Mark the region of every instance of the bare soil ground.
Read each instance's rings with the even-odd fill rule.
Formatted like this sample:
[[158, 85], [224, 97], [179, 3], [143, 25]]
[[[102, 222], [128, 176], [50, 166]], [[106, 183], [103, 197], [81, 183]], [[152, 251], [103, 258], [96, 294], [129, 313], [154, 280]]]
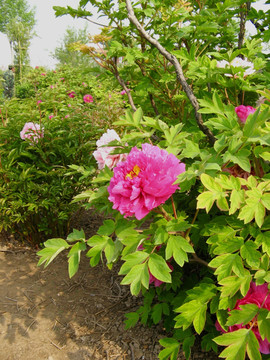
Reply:
[[[116, 271], [111, 271], [101, 265], [94, 268], [89, 267], [88, 259], [82, 256], [79, 272], [70, 280], [68, 276], [66, 256], [61, 256], [46, 269], [37, 267], [38, 258], [34, 249], [26, 246], [20, 246], [13, 239], [1, 237], [0, 242], [0, 341], [1, 345], [0, 360], [104, 360], [157, 360], [160, 349], [158, 340], [166, 335], [161, 326], [149, 328], [138, 325], [134, 328], [129, 330], [124, 330], [124, 314], [137, 309], [142, 299], [131, 296], [128, 287], [119, 286], [120, 279]], [[86, 221], [82, 216], [77, 223], [79, 229], [82, 222], [89, 237], [93, 234], [100, 222], [100, 218], [93, 214]], [[214, 353], [205, 353], [195, 349], [192, 353], [191, 359], [212, 360], [218, 359]], [[184, 356], [180, 355], [179, 360], [185, 360]]]

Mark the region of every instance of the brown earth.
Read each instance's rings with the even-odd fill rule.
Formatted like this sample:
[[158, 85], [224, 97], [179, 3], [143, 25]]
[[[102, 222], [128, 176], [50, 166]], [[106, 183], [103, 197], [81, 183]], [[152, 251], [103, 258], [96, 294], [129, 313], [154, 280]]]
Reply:
[[[131, 296], [128, 287], [119, 285], [120, 279], [116, 271], [109, 271], [103, 264], [93, 268], [89, 268], [89, 260], [82, 256], [81, 263], [78, 273], [70, 280], [68, 276], [66, 256], [62, 255], [45, 269], [37, 267], [38, 257], [35, 250], [27, 246], [21, 246], [10, 237], [0, 238], [0, 341], [1, 345], [0, 360], [101, 360], [158, 360], [158, 354], [161, 349], [158, 340], [166, 335], [161, 326], [150, 328], [139, 325], [129, 330], [124, 329], [124, 314], [136, 310], [141, 303], [141, 299]], [[94, 233], [101, 220], [98, 216], [88, 213], [86, 221], [81, 215], [77, 221], [77, 228], [81, 228], [82, 222], [88, 237]], [[200, 352], [197, 347], [192, 353], [191, 360], [214, 360], [218, 359], [216, 354]], [[184, 356], [180, 355], [179, 359], [184, 360]]]

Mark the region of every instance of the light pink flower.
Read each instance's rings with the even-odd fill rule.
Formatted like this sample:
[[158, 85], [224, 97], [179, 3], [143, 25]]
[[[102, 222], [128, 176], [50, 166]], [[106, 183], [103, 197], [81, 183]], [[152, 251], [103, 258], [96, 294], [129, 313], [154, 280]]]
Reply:
[[39, 66], [35, 66], [35, 69], [39, 69]]
[[115, 150], [115, 147], [110, 147], [104, 146], [115, 140], [121, 141], [120, 140], [120, 138], [117, 133], [113, 130], [108, 129], [106, 133], [104, 133], [101, 137], [96, 143], [97, 147], [97, 151], [94, 151], [93, 155], [96, 160], [98, 164], [98, 169], [102, 169], [106, 166], [105, 165], [109, 167], [111, 169], [116, 166], [117, 163], [126, 159], [127, 154], [113, 154], [115, 155], [109, 154]]
[[85, 87], [87, 87], [87, 84], [84, 82], [82, 82], [82, 85]]
[[[236, 304], [234, 309], [241, 310], [239, 305], [250, 304], [254, 304], [265, 309], [270, 310], [270, 297], [267, 284], [259, 285], [258, 286], [253, 282], [251, 282], [249, 291], [244, 298], [237, 300]], [[264, 354], [270, 354], [270, 344], [266, 337], [263, 341], [260, 334], [258, 328], [257, 320], [253, 318], [252, 323], [252, 330], [259, 342], [260, 346], [260, 352]], [[250, 323], [245, 325], [241, 324], [237, 324], [229, 327], [227, 332], [232, 332], [242, 328], [250, 328], [251, 324]], [[225, 331], [223, 330], [218, 322], [216, 322], [216, 329], [224, 333]]]
[[64, 116], [66, 117], [64, 118], [69, 118], [70, 115], [68, 114]]
[[166, 201], [179, 187], [177, 184], [174, 185], [178, 175], [185, 171], [185, 164], [181, 163], [176, 156], [156, 146], [148, 144], [142, 144], [142, 151], [134, 146], [127, 157], [126, 161], [118, 163], [114, 170], [114, 175], [111, 180], [108, 189], [109, 195], [109, 199], [113, 204], [113, 209], [117, 209], [122, 214], [126, 217], [133, 215], [139, 220], [146, 216], [150, 211]]
[[256, 109], [251, 106], [239, 105], [241, 106], [236, 107], [235, 110], [236, 113], [240, 121], [240, 122], [245, 123], [248, 116], [256, 111]]
[[76, 94], [74, 91], [72, 91], [68, 93], [68, 95], [70, 98], [74, 98]]
[[93, 101], [93, 96], [89, 94], [85, 94], [87, 95], [84, 95], [83, 99], [85, 103], [92, 103]]
[[[120, 94], [123, 95], [127, 94], [128, 93], [124, 90], [122, 90]], [[131, 89], [126, 89], [129, 91], [131, 91]]]
[[25, 140], [27, 139], [34, 143], [37, 143], [39, 139], [40, 137], [41, 139], [44, 135], [43, 129], [40, 129], [40, 125], [32, 122], [26, 122], [20, 134], [21, 139]]

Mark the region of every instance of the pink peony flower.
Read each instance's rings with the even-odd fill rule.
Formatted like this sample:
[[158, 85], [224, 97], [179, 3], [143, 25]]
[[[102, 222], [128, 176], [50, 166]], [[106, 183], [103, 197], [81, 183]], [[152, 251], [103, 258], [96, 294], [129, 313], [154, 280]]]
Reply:
[[175, 156], [160, 148], [149, 144], [142, 144], [142, 151], [134, 146], [127, 157], [126, 161], [118, 163], [114, 170], [114, 175], [111, 180], [108, 189], [109, 195], [109, 199], [113, 204], [113, 208], [118, 210], [127, 217], [134, 215], [139, 220], [146, 216], [150, 211], [166, 201], [180, 186], [174, 184], [178, 175], [185, 171], [185, 164], [181, 163]]
[[109, 144], [111, 141], [116, 140], [120, 141], [120, 138], [117, 133], [113, 130], [108, 129], [106, 133], [104, 133], [101, 137], [96, 143], [97, 147], [97, 151], [94, 151], [93, 155], [96, 160], [98, 164], [98, 169], [102, 169], [106, 166], [105, 165], [109, 167], [111, 169], [116, 166], [117, 163], [126, 159], [127, 154], [117, 154], [111, 155], [110, 153], [116, 148], [114, 147], [109, 147], [103, 146]]
[[35, 69], [39, 69], [39, 66], [35, 66]]
[[83, 99], [85, 103], [92, 103], [93, 101], [93, 96], [89, 94], [85, 94], [87, 95], [84, 95]]
[[245, 123], [248, 116], [256, 111], [256, 109], [251, 106], [249, 106], [241, 105], [237, 107], [236, 106], [235, 111], [241, 123]]
[[87, 87], [87, 84], [84, 82], [82, 82], [82, 85], [85, 87]]
[[41, 76], [46, 76], [46, 73], [41, 73]]
[[37, 103], [38, 106], [41, 102], [42, 104], [42, 100], [38, 100]]
[[52, 119], [54, 116], [53, 115], [49, 115], [49, 119]]
[[[241, 310], [239, 305], [250, 304], [254, 304], [258, 306], [258, 307], [262, 307], [270, 311], [270, 295], [268, 290], [268, 286], [266, 283], [262, 285], [257, 285], [253, 282], [251, 282], [249, 291], [244, 298], [237, 300], [236, 304], [234, 309]], [[229, 327], [227, 332], [232, 332], [242, 328], [250, 328], [251, 325], [253, 325], [252, 330], [259, 342], [260, 346], [260, 352], [264, 354], [270, 354], [270, 344], [266, 337], [263, 341], [258, 329], [258, 325], [255, 317], [251, 323], [245, 325], [241, 324], [237, 324]], [[225, 332], [217, 321], [216, 323], [216, 327], [218, 331]]]
[[66, 105], [69, 107], [71, 107], [71, 104]]
[[22, 140], [26, 140], [27, 139], [34, 143], [37, 143], [40, 137], [41, 138], [44, 136], [43, 129], [40, 129], [40, 125], [32, 122], [26, 122], [24, 126], [21, 132], [20, 131], [20, 136]]
[[74, 98], [76, 94], [74, 91], [72, 91], [68, 93], [68, 95], [70, 98]]

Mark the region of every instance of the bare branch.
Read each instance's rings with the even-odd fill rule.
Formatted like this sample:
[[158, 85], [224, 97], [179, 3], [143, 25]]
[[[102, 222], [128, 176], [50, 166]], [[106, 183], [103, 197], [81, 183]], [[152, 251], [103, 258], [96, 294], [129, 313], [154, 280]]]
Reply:
[[157, 48], [160, 53], [174, 66], [178, 81], [179, 81], [182, 87], [189, 99], [195, 111], [195, 115], [198, 126], [202, 132], [206, 135], [210, 143], [213, 145], [216, 139], [210, 129], [204, 125], [201, 114], [197, 111], [200, 109], [199, 104], [191, 88], [187, 82], [184, 76], [182, 68], [178, 61], [176, 57], [166, 50], [157, 40], [153, 38], [147, 33], [143, 27], [139, 22], [134, 13], [130, 0], [126, 0], [126, 6], [128, 13], [128, 17], [131, 23], [133, 23], [138, 30], [145, 39], [150, 43]]

